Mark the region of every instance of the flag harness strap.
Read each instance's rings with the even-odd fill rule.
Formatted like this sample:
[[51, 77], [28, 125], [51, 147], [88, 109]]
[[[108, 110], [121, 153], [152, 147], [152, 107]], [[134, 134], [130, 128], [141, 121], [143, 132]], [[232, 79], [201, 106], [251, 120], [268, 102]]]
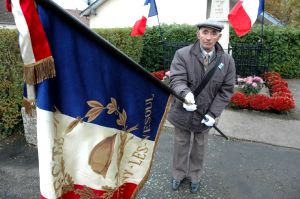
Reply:
[[201, 82], [199, 86], [195, 89], [194, 94], [195, 98], [200, 94], [205, 87], [208, 82], [211, 78], [216, 70], [216, 69], [219, 65], [221, 63], [221, 59], [223, 55], [223, 53], [217, 60], [216, 64], [215, 65], [207, 74]]
[[[198, 86], [194, 92], [195, 99], [200, 93], [201, 93], [203, 89], [206, 85], [210, 79], [213, 75], [216, 70], [216, 68], [220, 65], [222, 56], [224, 55], [222, 54], [217, 60], [216, 64], [215, 65], [207, 74], [201, 82], [199, 86]], [[226, 140], [230, 139], [214, 124], [213, 126], [217, 132], [219, 132]], [[207, 119], [206, 118], [204, 115], [200, 114], [203, 119]]]

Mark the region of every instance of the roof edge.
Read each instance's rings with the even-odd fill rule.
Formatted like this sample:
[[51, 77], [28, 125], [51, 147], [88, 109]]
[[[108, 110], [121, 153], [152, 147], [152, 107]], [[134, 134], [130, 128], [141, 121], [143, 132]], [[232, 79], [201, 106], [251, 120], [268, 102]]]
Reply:
[[97, 0], [95, 1], [80, 13], [81, 18], [83, 16], [88, 16], [92, 14], [95, 10], [105, 2], [108, 0]]

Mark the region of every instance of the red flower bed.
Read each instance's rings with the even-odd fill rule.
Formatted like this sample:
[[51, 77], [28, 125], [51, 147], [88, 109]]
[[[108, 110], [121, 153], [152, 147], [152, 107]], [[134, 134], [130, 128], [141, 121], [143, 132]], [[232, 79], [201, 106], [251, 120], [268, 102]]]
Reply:
[[267, 95], [259, 94], [253, 94], [255, 95], [250, 95], [248, 98], [249, 103], [249, 107], [253, 108], [255, 110], [269, 110], [270, 108], [270, 99]]
[[285, 80], [281, 78], [280, 74], [275, 72], [268, 72], [264, 74], [263, 78], [270, 92], [270, 97], [266, 95], [261, 94], [245, 95], [244, 93], [238, 92], [234, 93], [230, 101], [230, 106], [240, 108], [245, 108], [264, 111], [270, 110], [281, 111], [289, 111], [295, 107], [295, 103], [292, 92], [288, 89], [288, 84]]
[[240, 92], [236, 92], [232, 97], [231, 100], [232, 106], [239, 108], [246, 108], [250, 105], [249, 104], [247, 97], [244, 93]]
[[275, 79], [271, 81], [269, 81], [269, 85], [270, 84], [274, 86], [277, 85], [281, 85], [287, 87], [288, 87], [288, 83], [283, 79]]
[[291, 92], [288, 88], [288, 87], [282, 84], [277, 84], [275, 85], [270, 85], [269, 90], [270, 88], [271, 93], [278, 93], [276, 92], [285, 93], [291, 93]]
[[278, 111], [289, 110], [295, 108], [295, 103], [293, 99], [289, 97], [285, 96], [279, 96], [277, 97], [271, 97], [270, 104], [271, 108]]
[[163, 70], [159, 70], [161, 71], [156, 71], [151, 73], [152, 75], [161, 80], [163, 80], [163, 78], [165, 75], [165, 71]]

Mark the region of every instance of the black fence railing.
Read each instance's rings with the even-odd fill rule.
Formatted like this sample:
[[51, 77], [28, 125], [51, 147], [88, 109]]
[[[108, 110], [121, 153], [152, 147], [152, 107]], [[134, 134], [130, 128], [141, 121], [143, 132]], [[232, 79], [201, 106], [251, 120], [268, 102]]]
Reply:
[[265, 72], [269, 70], [270, 59], [270, 55], [271, 49], [267, 47], [262, 45], [261, 43], [255, 44], [244, 44], [240, 43], [242, 44], [232, 44], [229, 48], [228, 50], [230, 54], [231, 54], [235, 61], [236, 68], [236, 72], [237, 76], [243, 77], [255, 75], [260, 75]]
[[163, 43], [164, 53], [164, 60], [163, 62], [164, 68], [162, 69], [166, 71], [170, 69], [170, 66], [173, 59], [174, 55], [176, 51], [177, 50], [181, 48], [190, 44], [191, 43], [186, 43], [170, 42], [165, 42]]
[[[245, 44], [241, 43], [239, 44], [231, 44], [228, 49], [229, 54], [231, 54], [235, 61], [236, 68], [236, 72], [237, 76], [243, 77], [255, 75], [260, 75], [265, 72], [269, 70], [271, 48], [264, 46], [260, 43], [254, 44]], [[164, 66], [163, 70], [169, 70], [171, 63], [175, 53], [179, 48], [189, 45], [190, 43], [166, 42], [163, 43], [164, 51]]]

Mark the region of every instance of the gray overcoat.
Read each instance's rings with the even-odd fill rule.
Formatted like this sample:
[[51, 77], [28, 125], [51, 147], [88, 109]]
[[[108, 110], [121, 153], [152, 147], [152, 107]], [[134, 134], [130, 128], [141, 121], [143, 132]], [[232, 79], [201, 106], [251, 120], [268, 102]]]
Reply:
[[[193, 92], [201, 82], [205, 75], [216, 63], [217, 57], [222, 56], [221, 61], [223, 67], [219, 66], [205, 87], [195, 100], [198, 108], [202, 114], [208, 114], [214, 117], [219, 117], [229, 101], [234, 91], [235, 77], [235, 64], [233, 58], [225, 52], [219, 43], [216, 43], [215, 48], [215, 52], [208, 67], [207, 71], [205, 71], [199, 41], [198, 41], [193, 44], [177, 50], [172, 61], [170, 71], [170, 87], [178, 94], [183, 97], [189, 92]], [[206, 130], [208, 127], [201, 123], [202, 119], [197, 111], [189, 112], [184, 109], [181, 101], [173, 97], [173, 101], [168, 115], [168, 119], [175, 127], [192, 131], [199, 132]]]

